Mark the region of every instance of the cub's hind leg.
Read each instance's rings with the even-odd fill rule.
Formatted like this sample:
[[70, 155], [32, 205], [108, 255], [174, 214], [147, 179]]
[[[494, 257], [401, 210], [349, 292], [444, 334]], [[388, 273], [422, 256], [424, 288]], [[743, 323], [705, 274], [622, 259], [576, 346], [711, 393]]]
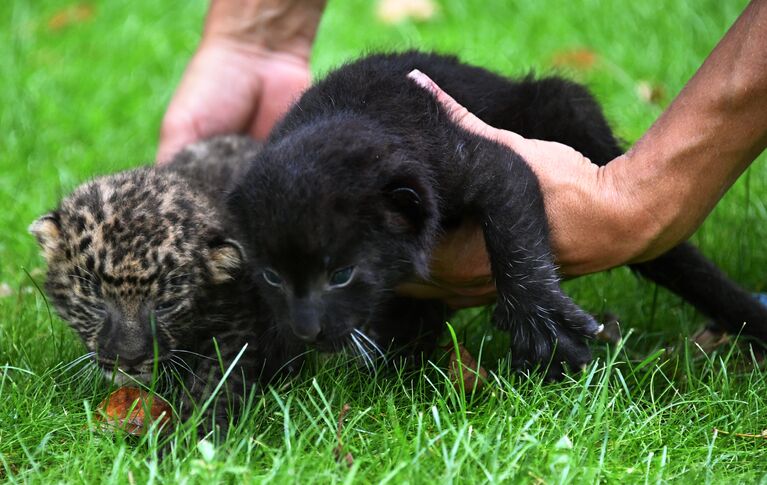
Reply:
[[702, 313], [712, 319], [716, 327], [731, 334], [741, 334], [757, 340], [763, 348], [767, 341], [767, 308], [752, 295], [727, 277], [723, 272], [697, 250], [692, 244], [685, 242], [675, 247], [652, 261], [631, 265], [631, 268], [643, 276], [665, 287], [690, 303]]

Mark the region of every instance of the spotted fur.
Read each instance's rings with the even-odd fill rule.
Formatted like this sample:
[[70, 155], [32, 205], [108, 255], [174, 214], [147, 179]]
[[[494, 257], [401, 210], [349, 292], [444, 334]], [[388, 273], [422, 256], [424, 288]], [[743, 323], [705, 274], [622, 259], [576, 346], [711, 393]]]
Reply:
[[270, 325], [270, 318], [252, 289], [243, 267], [246, 260], [235, 229], [221, 203], [227, 182], [236, 175], [244, 160], [258, 153], [258, 144], [243, 137], [224, 137], [194, 145], [182, 151], [168, 167], [146, 167], [97, 178], [78, 187], [54, 211], [39, 218], [30, 228], [38, 241], [48, 265], [46, 292], [60, 316], [76, 330], [100, 367], [120, 384], [133, 379], [149, 383], [156, 355], [162, 371], [182, 376], [181, 381], [194, 399], [201, 400], [214, 387], [223, 369], [229, 365], [246, 343], [247, 348], [227, 382], [229, 391], [239, 396], [255, 381], [265, 382], [288, 365], [293, 354]]

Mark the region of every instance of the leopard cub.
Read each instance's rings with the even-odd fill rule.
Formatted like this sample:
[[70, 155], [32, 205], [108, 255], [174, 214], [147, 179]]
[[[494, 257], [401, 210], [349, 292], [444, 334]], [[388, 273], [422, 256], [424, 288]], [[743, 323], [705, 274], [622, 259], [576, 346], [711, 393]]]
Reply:
[[245, 258], [237, 230], [223, 207], [225, 188], [246, 160], [256, 154], [260, 146], [248, 138], [231, 136], [212, 139], [186, 148], [165, 167], [150, 166], [101, 177], [77, 187], [55, 210], [37, 219], [30, 227], [48, 264], [45, 291], [59, 315], [77, 332], [106, 376], [120, 385], [132, 381], [150, 383], [156, 359], [164, 383], [178, 382], [186, 389], [184, 395], [198, 401], [207, 397], [236, 356], [246, 347], [234, 369], [227, 378], [225, 395], [242, 396], [253, 382], [265, 383], [281, 371], [288, 371], [296, 366], [300, 349], [291, 348], [272, 325], [244, 270]]

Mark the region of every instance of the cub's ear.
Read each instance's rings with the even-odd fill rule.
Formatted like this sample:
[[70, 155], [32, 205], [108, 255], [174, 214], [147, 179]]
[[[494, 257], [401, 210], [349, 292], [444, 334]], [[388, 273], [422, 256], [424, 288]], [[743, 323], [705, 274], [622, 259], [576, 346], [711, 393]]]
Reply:
[[211, 275], [214, 284], [221, 284], [233, 280], [241, 269], [245, 261], [245, 255], [244, 250], [238, 242], [232, 239], [216, 239], [209, 245], [208, 265]]
[[53, 212], [42, 216], [35, 221], [29, 226], [28, 230], [36, 239], [42, 251], [43, 255], [47, 261], [54, 259], [60, 252], [60, 245], [62, 237], [59, 218], [57, 212]]
[[416, 244], [409, 244], [410, 250], [409, 258], [412, 262], [417, 273], [424, 277], [428, 277], [430, 253], [428, 249], [436, 234], [438, 222], [438, 205], [433, 187], [424, 177], [413, 174], [407, 174], [407, 170], [403, 169], [385, 188], [385, 201], [384, 220], [387, 227], [392, 233], [399, 235], [406, 235]]
[[414, 179], [402, 179], [391, 182], [385, 189], [386, 208], [385, 219], [387, 226], [396, 233], [407, 233], [420, 234], [431, 211], [430, 207], [431, 203], [427, 190]]

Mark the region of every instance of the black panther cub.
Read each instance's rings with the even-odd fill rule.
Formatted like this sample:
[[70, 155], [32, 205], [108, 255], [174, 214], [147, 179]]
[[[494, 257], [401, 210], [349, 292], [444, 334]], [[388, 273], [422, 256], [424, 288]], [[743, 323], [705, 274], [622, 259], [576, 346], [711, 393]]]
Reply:
[[[371, 56], [337, 69], [306, 92], [276, 128], [230, 196], [230, 209], [240, 221], [254, 273], [263, 275], [261, 290], [279, 323], [291, 327], [296, 337], [324, 348], [338, 348], [361, 329], [386, 346], [391, 335], [406, 339], [411, 332], [438, 333], [443, 322], [433, 317], [417, 319], [419, 304], [394, 297], [393, 288], [414, 275], [428, 277], [429, 257], [440, 235], [469, 217], [482, 225], [498, 295], [494, 324], [511, 332], [512, 361], [519, 368], [548, 365], [548, 377], [561, 377], [563, 365], [577, 369], [591, 360], [587, 342], [601, 327], [562, 292], [550, 250], [547, 223], [537, 180], [526, 162], [511, 150], [459, 128], [432, 96], [405, 76], [415, 67], [424, 72], [472, 112], [491, 125], [515, 131], [526, 137], [557, 141], [573, 147], [601, 165], [622, 153], [596, 102], [584, 87], [559, 78], [510, 80], [446, 56], [409, 52]], [[767, 341], [767, 310], [727, 278], [688, 244], [682, 244], [654, 261], [634, 266], [637, 271], [681, 295], [723, 328], [736, 334], [744, 323], [747, 334]], [[434, 302], [425, 302], [422, 308], [433, 309]]]

